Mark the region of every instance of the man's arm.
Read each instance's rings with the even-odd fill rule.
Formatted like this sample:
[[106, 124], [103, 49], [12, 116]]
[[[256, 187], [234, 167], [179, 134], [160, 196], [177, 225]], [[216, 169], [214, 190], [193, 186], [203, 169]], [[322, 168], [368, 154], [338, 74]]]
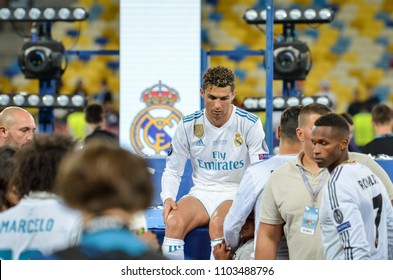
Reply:
[[262, 223], [261, 221], [259, 227], [256, 244], [255, 259], [260, 260], [275, 260], [276, 258], [278, 248], [279, 244], [283, 231], [283, 224], [274, 225], [270, 224]]
[[354, 159], [362, 164], [366, 165], [369, 169], [370, 168], [373, 173], [379, 177], [385, 186], [390, 199], [393, 206], [393, 184], [389, 176], [386, 172], [374, 159], [367, 155], [354, 152], [350, 152], [352, 153], [349, 153], [349, 159]]
[[371, 171], [380, 178], [382, 182], [385, 186], [392, 204], [393, 206], [393, 186], [392, 181], [391, 181], [389, 176], [386, 172], [375, 160], [370, 158], [370, 162], [366, 165], [371, 169]]
[[169, 213], [173, 210], [177, 210], [178, 207], [177, 206], [176, 202], [171, 198], [167, 198], [164, 202], [163, 211], [162, 216], [163, 214], [163, 221], [165, 225], [167, 220]]
[[227, 245], [233, 248], [237, 248], [240, 237], [240, 231], [250, 213], [252, 212], [255, 201], [253, 175], [249, 167], [246, 171], [241, 181], [232, 205], [228, 213], [225, 218], [224, 223], [224, 238]]
[[161, 191], [160, 196], [163, 202], [164, 203], [168, 198], [172, 198], [173, 201], [176, 201], [176, 197], [179, 189], [181, 178], [183, 174], [185, 165], [188, 159], [189, 153], [189, 149], [187, 145], [188, 141], [183, 122], [181, 121], [178, 125], [176, 129], [175, 133], [172, 139], [172, 143], [166, 159], [166, 164], [161, 180]]
[[391, 207], [387, 207], [387, 225], [388, 243], [388, 258], [389, 260], [393, 260], [393, 208]]
[[[344, 172], [340, 172], [341, 177], [337, 176], [335, 180], [330, 179], [327, 188], [323, 194], [328, 196], [323, 198], [325, 201], [329, 201], [328, 209], [330, 218], [335, 226], [340, 237], [339, 238], [343, 251], [344, 259], [349, 260], [353, 260], [370, 259], [370, 246], [367, 239], [365, 227], [375, 226], [372, 224], [365, 225], [363, 221], [358, 199], [354, 194], [355, 192], [351, 184], [353, 182], [346, 180]], [[330, 255], [325, 255], [326, 259], [328, 259]], [[332, 176], [333, 178], [336, 174], [334, 172]]]
[[277, 184], [280, 184], [278, 178], [284, 175], [278, 170], [271, 174], [265, 185], [262, 193], [260, 205], [261, 204], [259, 222], [260, 220], [256, 241], [255, 247], [256, 259], [269, 259], [274, 260], [276, 257], [285, 222], [282, 217], [276, 202], [277, 196], [274, 191], [278, 188]]

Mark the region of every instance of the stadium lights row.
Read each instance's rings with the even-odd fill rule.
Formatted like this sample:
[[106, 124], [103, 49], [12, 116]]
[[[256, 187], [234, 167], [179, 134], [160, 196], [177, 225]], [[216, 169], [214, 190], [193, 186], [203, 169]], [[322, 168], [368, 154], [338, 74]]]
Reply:
[[84, 108], [87, 104], [87, 100], [84, 96], [80, 95], [66, 95], [48, 94], [44, 95], [32, 94], [19, 93], [17, 94], [0, 94], [0, 106], [6, 107], [11, 106], [27, 107], [42, 108], [46, 107], [61, 108]]
[[[274, 11], [274, 24], [285, 23], [309, 23], [307, 24], [316, 23], [327, 23], [333, 21], [334, 14], [332, 10], [328, 8], [317, 9], [313, 8], [301, 9], [297, 8], [289, 9], [285, 9], [279, 8]], [[266, 9], [252, 9], [254, 8], [246, 10], [244, 17], [245, 21], [249, 24], [265, 24], [267, 15]]]
[[82, 21], [87, 19], [88, 15], [87, 11], [83, 8], [79, 7], [71, 8], [53, 8], [47, 7], [49, 8], [0, 8], [0, 21]]
[[[294, 96], [288, 97], [273, 97], [273, 110], [278, 111], [282, 111], [290, 106], [294, 106], [301, 105], [305, 106], [312, 103], [317, 103], [325, 105], [329, 107], [332, 105], [331, 101], [328, 97], [324, 96], [304, 96], [300, 97]], [[243, 102], [243, 108], [248, 111], [253, 112], [258, 112], [266, 110], [266, 98], [260, 98], [246, 97]]]

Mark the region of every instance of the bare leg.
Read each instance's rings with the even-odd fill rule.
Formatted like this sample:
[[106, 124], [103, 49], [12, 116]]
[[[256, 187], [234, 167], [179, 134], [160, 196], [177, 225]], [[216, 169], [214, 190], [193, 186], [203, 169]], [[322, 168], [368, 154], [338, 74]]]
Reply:
[[233, 202], [232, 200], [227, 200], [229, 201], [224, 201], [215, 211], [212, 216], [209, 223], [209, 231], [210, 237], [213, 241], [213, 239], [222, 238], [224, 234], [223, 233], [223, 225], [225, 217], [227, 214]]
[[233, 201], [231, 200], [227, 200], [229, 201], [224, 201], [215, 211], [212, 216], [209, 225], [209, 233], [211, 240], [211, 255], [210, 259], [214, 260], [213, 251], [215, 246], [221, 243], [223, 239], [224, 234], [223, 231], [223, 225], [225, 217], [227, 214], [231, 206]]
[[193, 229], [200, 226], [207, 225], [209, 221], [209, 216], [201, 202], [195, 198], [188, 196], [181, 199], [177, 204], [178, 208], [170, 212], [166, 223], [166, 228], [162, 251], [164, 255], [171, 259], [184, 259], [184, 238]]

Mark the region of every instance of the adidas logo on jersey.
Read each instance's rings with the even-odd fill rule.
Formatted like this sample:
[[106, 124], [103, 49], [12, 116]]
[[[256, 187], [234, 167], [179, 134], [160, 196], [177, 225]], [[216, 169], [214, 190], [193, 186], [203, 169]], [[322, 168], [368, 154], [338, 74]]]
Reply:
[[203, 139], [199, 139], [196, 144], [196, 146], [205, 146], [202, 140]]

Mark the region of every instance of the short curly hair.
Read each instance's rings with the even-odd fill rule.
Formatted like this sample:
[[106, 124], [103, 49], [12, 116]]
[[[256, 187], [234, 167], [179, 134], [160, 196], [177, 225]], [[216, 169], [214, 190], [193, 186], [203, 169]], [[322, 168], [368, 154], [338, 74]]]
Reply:
[[4, 147], [0, 147], [0, 206], [10, 207], [10, 206], [5, 196], [7, 189], [8, 184], [11, 179], [12, 173], [15, 165], [16, 159], [15, 154], [17, 153], [18, 149], [18, 148], [10, 146], [2, 146]]
[[317, 127], [324, 126], [331, 127], [345, 137], [348, 137], [350, 132], [349, 125], [346, 119], [340, 115], [338, 114], [333, 113], [329, 113], [322, 116], [315, 121], [314, 126]]
[[235, 89], [235, 76], [232, 70], [226, 67], [222, 66], [218, 66], [210, 68], [209, 68], [204, 74], [202, 78], [202, 87], [205, 91], [208, 87], [226, 87], [230, 85], [232, 93]]
[[67, 154], [72, 152], [76, 147], [76, 141], [71, 136], [59, 134], [49, 135], [45, 134], [35, 135], [33, 140], [28, 143], [25, 147], [16, 153], [16, 161], [13, 173], [9, 185], [15, 186], [22, 196], [27, 194], [31, 191], [42, 191], [53, 192], [54, 184], [60, 162], [65, 156]]

